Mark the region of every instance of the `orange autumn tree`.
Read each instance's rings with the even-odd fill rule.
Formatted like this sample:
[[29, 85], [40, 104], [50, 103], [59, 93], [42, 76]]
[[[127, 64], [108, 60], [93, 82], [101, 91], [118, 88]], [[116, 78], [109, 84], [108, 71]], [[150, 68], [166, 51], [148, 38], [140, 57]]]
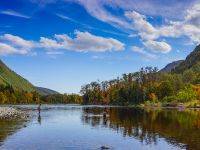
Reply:
[[192, 86], [197, 96], [197, 99], [200, 100], [200, 84], [197, 84]]
[[149, 94], [148, 95], [148, 100], [149, 100], [153, 102], [157, 101], [158, 99], [158, 98], [155, 93], [151, 93]]

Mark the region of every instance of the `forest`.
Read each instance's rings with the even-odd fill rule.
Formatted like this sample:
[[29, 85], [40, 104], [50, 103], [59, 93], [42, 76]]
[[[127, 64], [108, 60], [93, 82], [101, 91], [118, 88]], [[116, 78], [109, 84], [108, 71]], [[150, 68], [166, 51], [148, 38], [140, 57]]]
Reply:
[[78, 104], [82, 103], [82, 99], [80, 95], [76, 94], [55, 94], [43, 96], [38, 93], [34, 91], [27, 91], [17, 90], [11, 86], [7, 85], [6, 86], [2, 85], [0, 85], [0, 104], [37, 104], [41, 103], [46, 104], [70, 104], [68, 103]]
[[34, 103], [65, 104], [71, 103], [78, 104], [91, 104], [114, 105], [121, 105], [125, 106], [130, 105], [140, 105], [169, 106], [176, 106], [181, 103], [187, 104], [189, 106], [197, 107], [200, 103], [200, 65], [198, 64], [182, 73], [160, 73], [156, 67], [146, 67], [135, 73], [123, 74], [122, 77], [118, 77], [115, 79], [107, 81], [98, 81], [92, 82], [81, 87], [80, 94], [61, 94], [41, 95], [34, 91], [23, 91], [14, 89], [12, 86], [5, 85], [0, 85], [0, 104], [29, 104]]
[[182, 73], [160, 73], [157, 68], [149, 67], [141, 68], [141, 70], [135, 73], [123, 74], [122, 77], [118, 77], [115, 79], [107, 81], [98, 81], [92, 82], [81, 87], [80, 94], [62, 94], [40, 95], [34, 91], [23, 91], [14, 89], [12, 86], [5, 85], [0, 85], [0, 104], [26, 104], [35, 103], [66, 104], [70, 103], [79, 104], [91, 104], [114, 105], [121, 105], [125, 106], [130, 105], [138, 105], [145, 104], [143, 105], [166, 106], [176, 106], [180, 103], [186, 104], [190, 106], [199, 106], [200, 100], [200, 65], [198, 64]]
[[138, 105], [142, 104], [146, 105], [163, 106], [177, 106], [178, 104], [185, 103], [190, 106], [199, 106], [200, 94], [200, 65], [198, 64], [187, 70], [182, 73], [160, 73], [157, 68], [149, 67], [141, 68], [141, 70], [135, 73], [123, 74], [121, 78], [117, 78], [113, 80], [100, 82], [92, 82], [89, 84], [82, 86], [81, 92], [83, 99], [83, 104], [90, 104], [123, 105]]

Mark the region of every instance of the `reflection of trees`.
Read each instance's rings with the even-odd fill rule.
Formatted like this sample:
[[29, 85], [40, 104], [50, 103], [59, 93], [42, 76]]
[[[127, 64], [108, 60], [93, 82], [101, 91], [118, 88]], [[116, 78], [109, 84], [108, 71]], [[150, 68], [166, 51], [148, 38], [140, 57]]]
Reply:
[[[153, 143], [156, 144], [158, 137], [166, 138], [164, 139], [171, 144], [193, 150], [197, 150], [200, 149], [200, 110], [187, 110], [183, 111], [167, 110], [148, 110], [128, 108], [109, 108], [109, 116], [107, 119], [106, 126], [115, 130], [121, 133], [125, 136], [133, 137], [141, 141], [142, 143], [149, 144]], [[103, 108], [83, 108], [83, 114], [82, 119], [83, 123], [89, 124], [94, 127], [98, 127], [99, 125], [103, 125], [103, 118], [100, 114], [103, 112]]]
[[9, 136], [13, 134], [23, 127], [24, 127], [24, 125], [25, 121], [20, 119], [16, 120], [0, 120], [0, 146], [1, 146], [5, 139]]
[[99, 125], [107, 127], [108, 125], [108, 117], [104, 118], [103, 115], [103, 110], [104, 112], [103, 108], [96, 107], [95, 109], [93, 108], [83, 108], [83, 112], [82, 121], [84, 123], [89, 124], [94, 127], [101, 126]]

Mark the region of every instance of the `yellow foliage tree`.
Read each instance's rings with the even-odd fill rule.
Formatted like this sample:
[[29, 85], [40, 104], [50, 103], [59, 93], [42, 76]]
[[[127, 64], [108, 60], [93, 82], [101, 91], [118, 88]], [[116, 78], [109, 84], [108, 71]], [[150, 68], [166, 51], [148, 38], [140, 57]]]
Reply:
[[154, 102], [157, 100], [158, 100], [158, 99], [155, 93], [152, 93], [148, 94], [148, 100]]
[[192, 86], [194, 90], [198, 100], [200, 100], [200, 84], [197, 84]]

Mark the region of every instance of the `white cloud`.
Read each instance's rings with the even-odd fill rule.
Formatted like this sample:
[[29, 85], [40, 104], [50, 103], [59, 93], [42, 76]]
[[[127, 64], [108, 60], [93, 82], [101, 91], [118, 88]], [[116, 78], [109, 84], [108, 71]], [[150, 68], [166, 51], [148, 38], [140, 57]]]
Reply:
[[156, 52], [167, 53], [171, 51], [171, 46], [165, 42], [161, 41], [163, 42], [153, 41], [146, 41], [142, 43], [148, 48], [154, 52]]
[[43, 37], [40, 38], [40, 44], [39, 42], [40, 47], [50, 49], [58, 49], [63, 48], [63, 45], [59, 44], [56, 40]]
[[62, 19], [68, 20], [75, 23], [79, 23], [79, 22], [67, 16], [60, 14], [56, 14], [56, 16], [60, 17]]
[[200, 26], [200, 4], [197, 4], [193, 6], [192, 9], [188, 9], [186, 12], [185, 21], [186, 22], [195, 26], [198, 27]]
[[105, 0], [99, 1], [101, 0], [91, 0], [93, 1], [89, 0], [66, 0], [69, 1], [74, 2], [79, 4], [83, 6], [90, 15], [102, 21], [110, 24], [117, 27], [122, 27], [122, 26], [126, 28], [131, 28], [130, 24], [128, 22], [127, 23], [123, 17], [120, 17], [112, 14], [111, 12], [107, 11], [107, 10], [104, 6], [108, 4]]
[[35, 46], [36, 44], [35, 42], [22, 39], [21, 37], [12, 35], [10, 34], [5, 34], [2, 36], [0, 36], [0, 39], [4, 40], [5, 41], [6, 41], [12, 45], [14, 45], [14, 46], [26, 49], [29, 49]]
[[88, 32], [85, 32], [75, 31], [75, 38], [72, 38], [65, 34], [59, 35], [55, 35], [55, 39], [53, 39], [41, 38], [40, 42], [42, 46], [42, 47], [56, 49], [61, 49], [72, 50], [82, 52], [89, 52], [87, 51], [96, 52], [115, 51], [119, 51], [124, 49], [124, 44], [117, 40], [112, 38], [107, 38], [93, 35]]
[[[123, 30], [129, 30], [130, 32], [130, 38], [133, 34], [133, 38], [137, 35], [131, 33], [133, 31], [137, 31], [139, 36], [144, 40], [149, 41], [154, 41], [162, 37], [177, 38], [183, 36], [187, 37], [196, 44], [200, 42], [200, 36], [199, 38], [200, 30], [199, 26], [200, 24], [200, 5], [198, 0], [184, 1], [170, 1], [163, 3], [158, 0], [153, 1], [146, 0], [142, 1], [134, 0], [125, 0], [127, 1], [121, 0], [114, 1], [102, 0], [92, 0], [94, 1], [86, 0], [74, 0], [72, 1], [78, 3], [84, 7], [90, 15], [102, 21], [110, 24]], [[162, 25], [158, 26], [154, 26], [148, 21], [148, 17], [152, 17], [149, 15], [163, 17], [164, 20], [176, 19], [176, 21], [167, 21], [162, 22]], [[115, 10], [120, 9], [125, 12], [124, 16], [115, 15], [106, 7], [111, 7]], [[173, 15], [177, 13], [178, 11], [178, 15]]]
[[182, 20], [178, 21], [170, 21], [169, 24], [163, 25], [160, 27], [155, 27], [147, 21], [146, 16], [145, 16], [134, 11], [130, 12], [126, 12], [125, 15], [127, 17], [130, 19], [132, 24], [133, 24], [134, 30], [138, 31], [138, 36], [139, 34], [141, 38], [145, 40], [153, 40], [157, 39], [161, 37], [170, 37], [175, 38], [183, 36], [185, 36], [187, 37], [196, 44], [199, 44], [200, 42], [200, 27], [199, 29], [200, 21], [200, 4], [196, 4], [193, 6], [185, 12], [185, 16]]
[[[94, 0], [92, 1], [97, 1], [103, 5], [111, 7], [115, 9], [115, 8], [119, 8], [122, 10], [128, 11], [132, 11], [134, 10], [141, 13], [146, 15], [157, 16], [161, 16], [165, 18], [181, 19], [184, 15], [184, 11], [191, 7], [193, 5], [199, 2], [199, 0], [169, 0], [164, 2], [160, 0], [141, 0], [143, 1], [135, 0]], [[173, 15], [177, 13], [178, 11], [179, 13], [179, 15]], [[81, 0], [84, 1], [86, 0]], [[72, 0], [74, 1], [76, 0]]]
[[9, 34], [5, 34], [1, 36], [0, 37], [0, 41], [6, 43], [4, 44], [9, 45], [17, 50], [15, 52], [19, 53], [20, 54], [26, 54], [30, 53], [32, 48], [40, 46], [35, 42], [26, 40], [25, 40], [18, 36], [16, 36]]
[[[108, 0], [61, 0], [64, 2], [73, 2], [82, 5], [89, 14], [97, 19], [107, 23], [122, 30], [130, 33], [130, 38], [131, 36], [135, 37], [137, 35], [132, 33], [136, 31], [139, 36], [144, 40], [156, 40], [162, 37], [177, 38], [183, 36], [187, 37], [196, 44], [200, 42], [200, 36], [199, 38], [200, 30], [199, 26], [200, 24], [200, 5], [199, 0], [186, 0], [180, 1], [182, 0], [177, 1], [171, 0], [163, 2], [159, 0], [144, 0], [140, 1], [136, 0], [114, 0], [116, 1]], [[156, 26], [148, 21], [148, 17], [155, 17], [155, 16], [163, 19], [160, 26]], [[47, 0], [41, 4], [56, 3], [58, 1], [51, 0]], [[125, 12], [125, 15], [119, 15], [118, 10]], [[62, 15], [60, 17], [70, 20], [72, 19]], [[34, 2], [38, 2], [40, 0], [34, 0]], [[115, 10], [117, 13], [113, 13]], [[167, 22], [163, 20], [168, 20]]]
[[1, 11], [0, 14], [3, 14], [17, 17], [28, 19], [31, 17], [26, 15], [10, 10], [5, 11], [7, 10], [3, 11]]
[[[48, 50], [47, 54], [49, 55], [58, 54], [58, 50], [69, 50], [81, 52], [96, 52], [115, 51], [119, 51], [124, 50], [125, 45], [121, 42], [115, 39], [111, 38], [107, 38], [99, 36], [93, 35], [89, 32], [85, 32], [75, 31], [75, 36], [76, 37], [72, 38], [65, 34], [55, 35], [52, 39], [44, 37], [40, 37], [40, 41], [36, 41], [26, 40], [18, 36], [16, 36], [9, 34], [5, 34], [1, 36], [0, 35], [1, 48], [2, 50], [0, 54], [4, 54], [2, 53], [5, 52], [5, 54], [16, 53], [23, 54], [27, 54], [32, 53], [32, 49], [37, 48], [42, 48]], [[52, 50], [57, 50], [53, 52]]]
[[[114, 9], [112, 10], [116, 10], [119, 9], [125, 11], [136, 11], [142, 13], [146, 15], [158, 16], [159, 15], [165, 18], [169, 18], [178, 19], [182, 18], [184, 15], [184, 11], [186, 10], [198, 2], [198, 0], [182, 1], [171, 1], [171, 0], [164, 3], [159, 0], [144, 0], [140, 1], [136, 0], [88, 0], [65, 0], [63, 1], [77, 3], [83, 6], [90, 15], [104, 22], [112, 24], [114, 26], [118, 26], [127, 28], [131, 28], [130, 24], [127, 22], [125, 18], [114, 15], [110, 10], [106, 8], [110, 7]], [[173, 15], [177, 13], [178, 12], [180, 12], [179, 15]]]
[[0, 55], [7, 55], [12, 53], [16, 53], [17, 51], [18, 50], [13, 47], [4, 43], [0, 43]]
[[132, 24], [133, 30], [135, 30], [139, 32], [138, 34], [143, 38], [146, 39], [153, 39], [157, 38], [156, 30], [150, 23], [146, 21], [146, 16], [140, 14], [134, 11], [130, 12], [125, 12], [125, 16], [130, 19], [130, 20]]
[[47, 51], [46, 54], [49, 55], [62, 55], [64, 53], [60, 51]]
[[143, 53], [144, 49], [143, 47], [132, 46], [131, 49], [132, 51], [141, 53], [142, 51]]
[[145, 51], [143, 47], [131, 46], [131, 50], [134, 52], [140, 53], [140, 54], [144, 55], [147, 60], [156, 58], [156, 55], [150, 53], [146, 51]]

